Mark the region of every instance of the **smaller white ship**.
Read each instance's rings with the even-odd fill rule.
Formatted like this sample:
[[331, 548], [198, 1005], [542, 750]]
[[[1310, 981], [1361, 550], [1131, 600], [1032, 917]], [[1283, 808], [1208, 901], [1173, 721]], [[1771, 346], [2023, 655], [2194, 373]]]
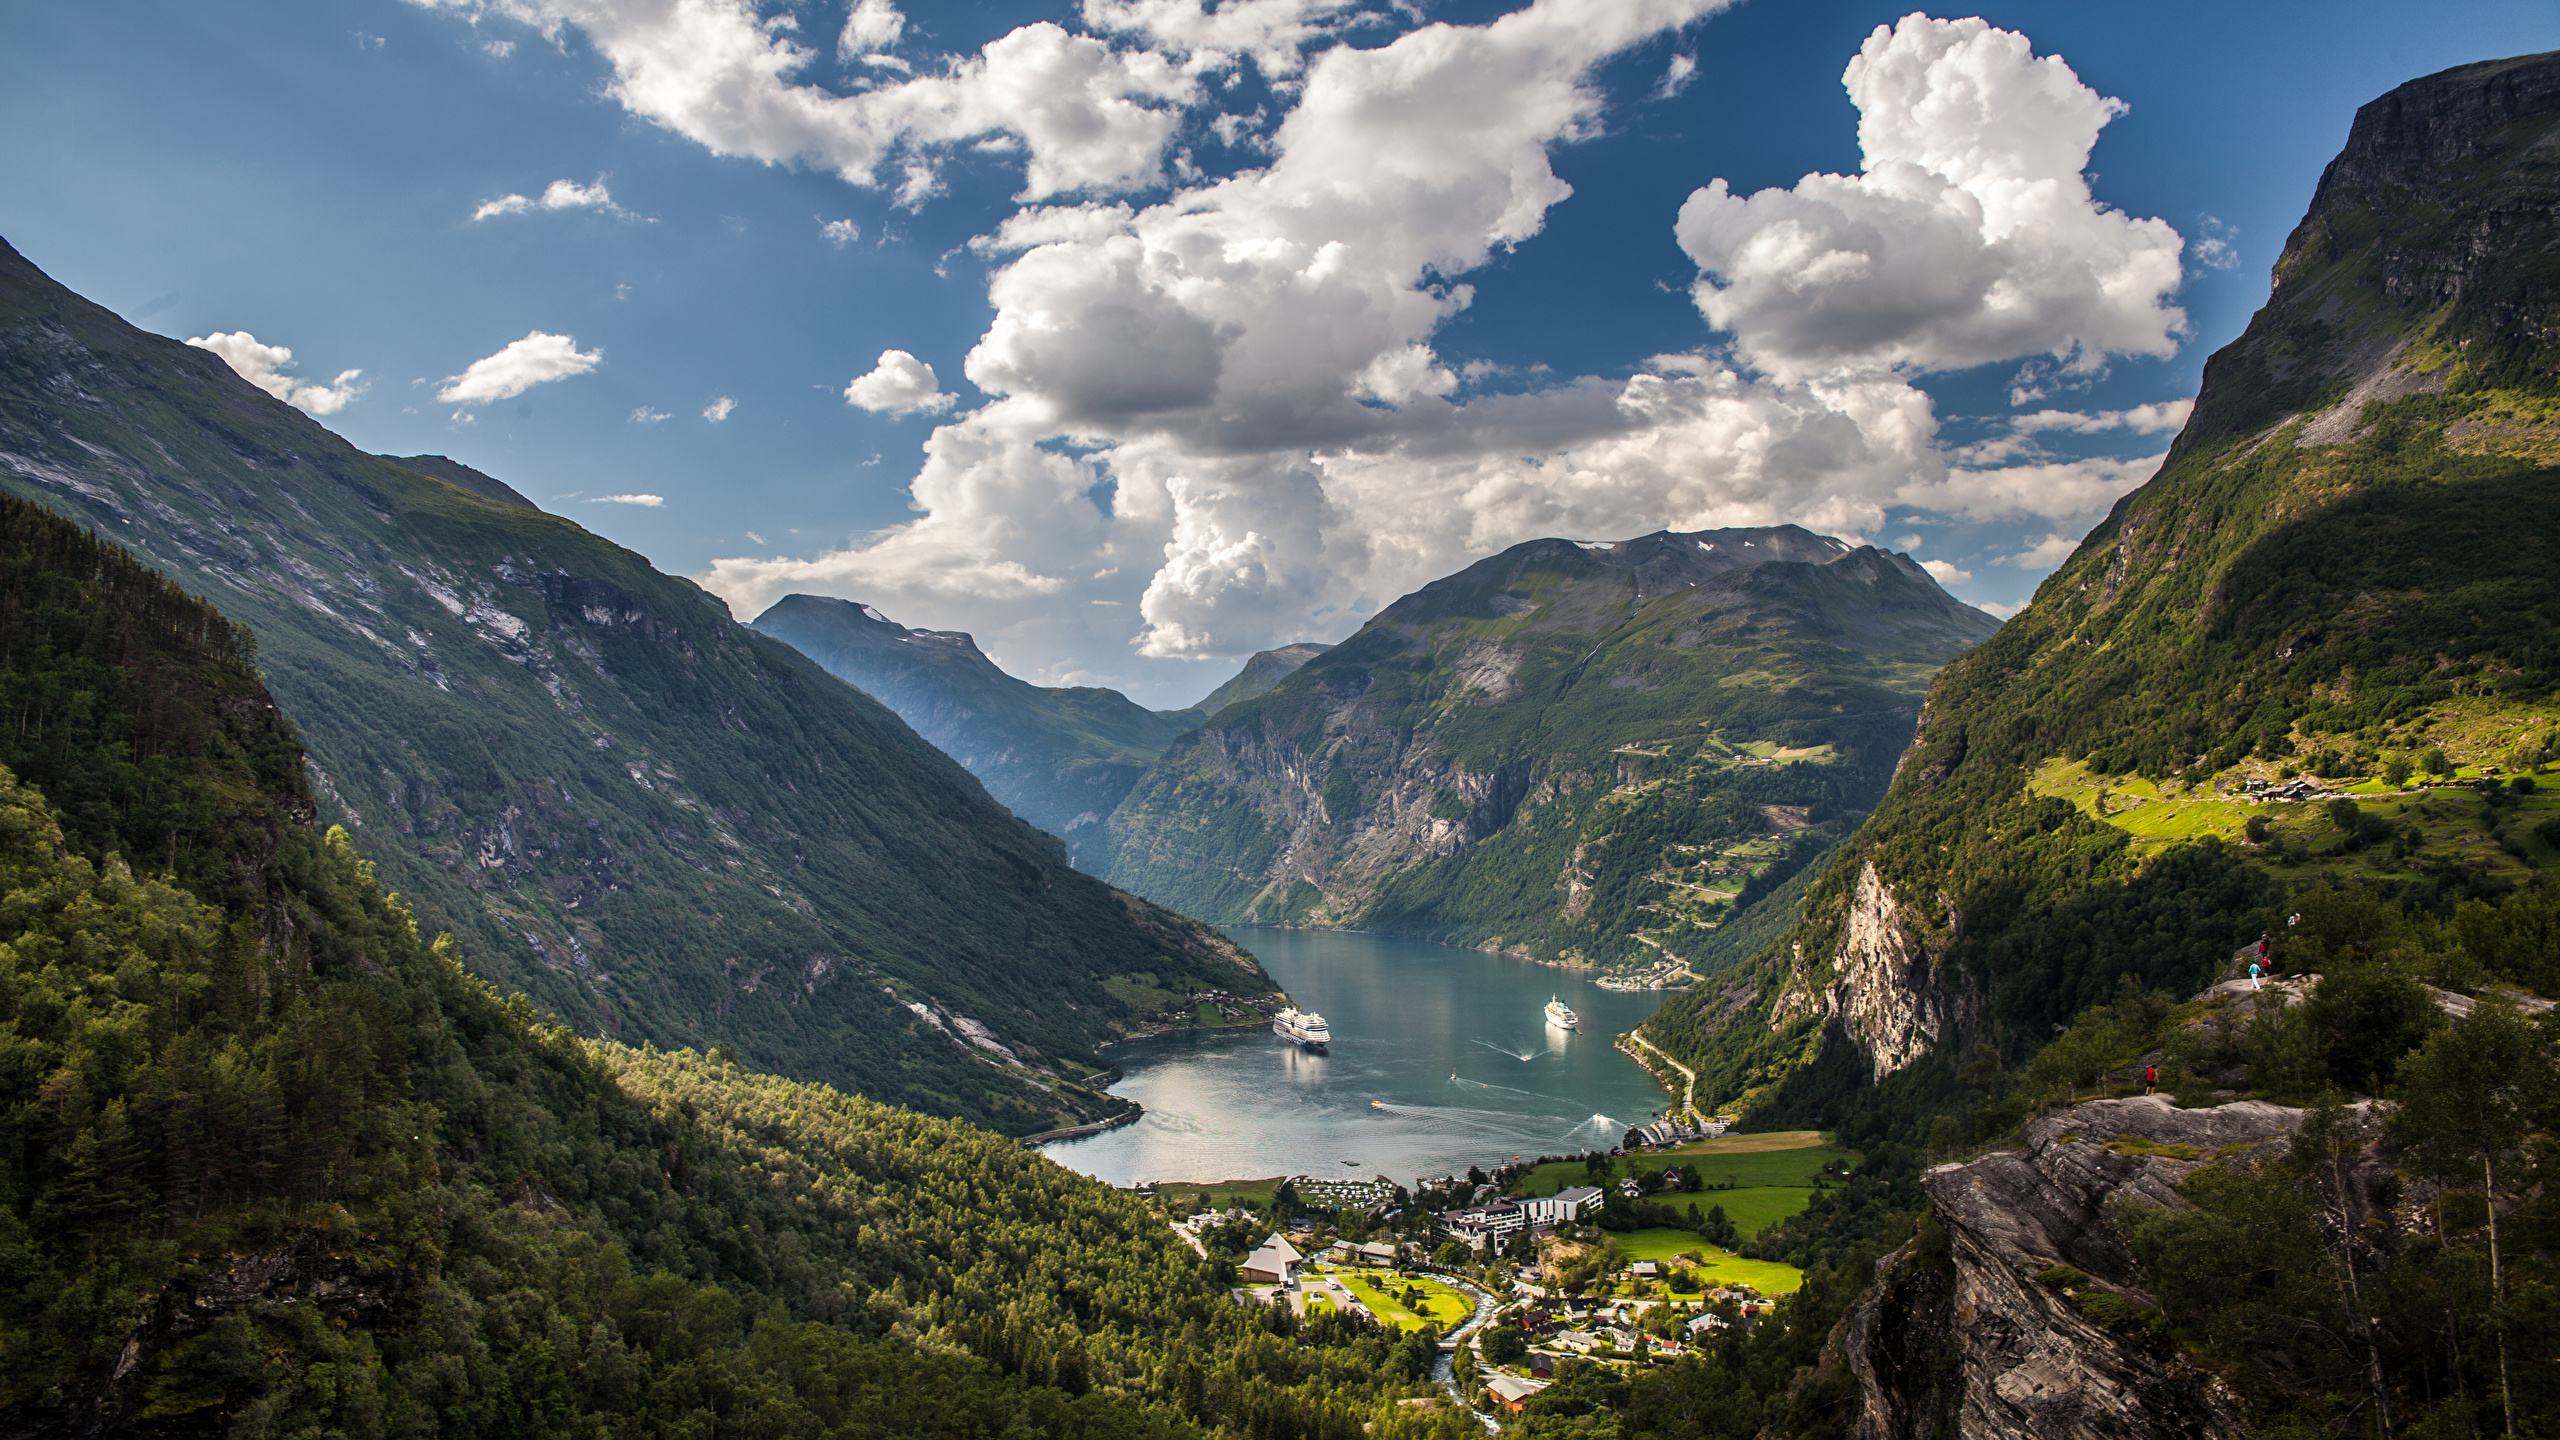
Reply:
[[1289, 1008], [1281, 1011], [1275, 1016], [1272, 1028], [1274, 1034], [1308, 1051], [1323, 1053], [1327, 1051], [1330, 1039], [1329, 1026], [1321, 1015]]
[[1561, 1003], [1560, 999], [1552, 997], [1544, 1009], [1545, 1020], [1549, 1025], [1568, 1030], [1577, 1029], [1579, 1021], [1575, 1011]]

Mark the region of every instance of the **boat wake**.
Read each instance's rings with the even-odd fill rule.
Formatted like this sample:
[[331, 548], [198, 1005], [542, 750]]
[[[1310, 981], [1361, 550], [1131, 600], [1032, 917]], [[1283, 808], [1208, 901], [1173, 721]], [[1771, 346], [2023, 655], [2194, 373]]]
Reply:
[[1481, 1046], [1525, 1063], [1534, 1060], [1547, 1051], [1541, 1049], [1525, 1053], [1514, 1051], [1479, 1038], [1472, 1042]]
[[1570, 1105], [1570, 1100], [1544, 1093], [1488, 1082], [1483, 1082], [1464, 1078], [1453, 1072], [1450, 1083], [1463, 1091], [1499, 1092]]
[[1486, 1108], [1393, 1104], [1374, 1100], [1369, 1103], [1374, 1110], [1442, 1132], [1469, 1132], [1512, 1138], [1541, 1133], [1553, 1120], [1548, 1116]]

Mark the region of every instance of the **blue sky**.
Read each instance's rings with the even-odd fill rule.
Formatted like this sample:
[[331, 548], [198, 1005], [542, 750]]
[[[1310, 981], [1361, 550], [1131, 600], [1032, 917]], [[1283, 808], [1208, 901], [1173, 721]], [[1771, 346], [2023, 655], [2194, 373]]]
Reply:
[[848, 31], [849, 0], [273, 0], [10, 7], [0, 54], [0, 235], [70, 286], [152, 330], [216, 343], [368, 450], [452, 454], [651, 558], [698, 577], [746, 616], [794, 588], [861, 598], [899, 620], [973, 630], [1004, 665], [1042, 682], [1114, 684], [1160, 706], [1196, 699], [1252, 649], [1296, 638], [1341, 639], [1367, 612], [1476, 556], [1539, 533], [1614, 538], [1659, 527], [1791, 520], [1910, 549], [1977, 603], [2014, 607], [2113, 499], [2148, 474], [2205, 359], [2264, 298], [2266, 271], [2358, 106], [2404, 79], [2477, 59], [2560, 47], [2560, 14], [2546, 4], [2000, 5], [1930, 13], [1991, 27], [1901, 21], [1900, 6], [1707, 0], [1436, 4], [1412, 13], [1348, 0], [863, 6]]

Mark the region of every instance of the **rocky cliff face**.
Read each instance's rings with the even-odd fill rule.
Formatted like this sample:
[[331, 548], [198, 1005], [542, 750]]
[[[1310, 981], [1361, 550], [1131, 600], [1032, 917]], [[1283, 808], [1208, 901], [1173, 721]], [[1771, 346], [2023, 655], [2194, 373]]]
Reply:
[[1938, 1255], [1910, 1245], [1879, 1264], [1877, 1284], [1843, 1322], [1836, 1341], [1864, 1391], [1860, 1440], [1913, 1440], [1959, 1434], [1973, 1440], [2091, 1440], [2128, 1434], [2232, 1438], [2245, 1433], [2235, 1404], [2218, 1383], [2139, 1330], [2109, 1323], [2096, 1295], [2149, 1307], [2138, 1267], [2108, 1215], [2113, 1205], [2179, 1206], [2176, 1184], [2202, 1165], [2239, 1162], [2287, 1143], [2305, 1112], [2255, 1101], [2182, 1111], [2164, 1096], [2075, 1105], [2028, 1123], [2019, 1148], [1932, 1170], [1924, 1182], [1947, 1247]]
[[1200, 717], [1189, 712], [1150, 712], [1114, 690], [1089, 687], [1038, 687], [1003, 672], [964, 633], [917, 630], [897, 624], [870, 606], [835, 598], [792, 594], [756, 617], [754, 628], [785, 642], [884, 704], [982, 782], [996, 799], [1028, 822], [1066, 840], [1070, 857], [1089, 870], [1102, 824], [1155, 756]]
[[1826, 984], [1800, 965], [1776, 1003], [1770, 1022], [1779, 1030], [1812, 1016], [1837, 1026], [1866, 1059], [1873, 1080], [1879, 1081], [1911, 1064], [1959, 1031], [1978, 1027], [1984, 1016], [1980, 991], [1961, 974], [1951, 973], [1938, 962], [1960, 930], [1960, 922], [1937, 935], [1909, 912], [1869, 860], [1860, 870]]
[[1518, 546], [1395, 602], [1352, 638], [1171, 745], [1109, 821], [1114, 882], [1206, 918], [1416, 931], [1547, 959], [1676, 973], [1710, 932], [1837, 837], [1840, 823], [1872, 802], [1909, 727], [1916, 689], [1933, 667], [1998, 628], [1993, 619], [1950, 598], [1913, 561], [1791, 527], [1652, 535], [1618, 543], [1542, 540]]

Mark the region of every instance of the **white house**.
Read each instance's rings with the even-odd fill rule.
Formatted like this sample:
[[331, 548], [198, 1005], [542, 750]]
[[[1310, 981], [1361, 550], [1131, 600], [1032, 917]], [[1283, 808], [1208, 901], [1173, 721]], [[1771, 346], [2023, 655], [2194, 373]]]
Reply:
[[1285, 1239], [1275, 1233], [1258, 1249], [1245, 1259], [1240, 1267], [1241, 1278], [1248, 1283], [1285, 1284], [1293, 1280], [1305, 1261], [1305, 1257]]
[[1590, 1186], [1576, 1186], [1561, 1191], [1553, 1196], [1532, 1198], [1518, 1202], [1526, 1223], [1533, 1228], [1576, 1222], [1585, 1209], [1596, 1207], [1602, 1199], [1602, 1191]]

